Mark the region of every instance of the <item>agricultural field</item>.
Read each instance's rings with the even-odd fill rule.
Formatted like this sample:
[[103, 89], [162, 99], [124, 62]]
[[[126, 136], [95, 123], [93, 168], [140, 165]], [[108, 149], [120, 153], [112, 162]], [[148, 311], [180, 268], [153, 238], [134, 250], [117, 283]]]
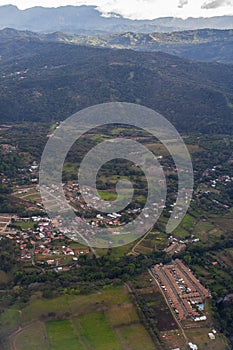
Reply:
[[[77, 296], [65, 295], [61, 297], [50, 300], [35, 296], [31, 299], [30, 304], [21, 310], [10, 310], [5, 316], [5, 322], [8, 326], [7, 331], [10, 336], [9, 341], [9, 350], [62, 350], [67, 349], [71, 350], [75, 349], [84, 350], [141, 350], [141, 345], [146, 350], [156, 350], [155, 345], [140, 320], [126, 287], [121, 286], [106, 288], [94, 294]], [[3, 322], [2, 315], [0, 321]]]
[[187, 348], [185, 339], [180, 329], [163, 296], [160, 291], [158, 286], [156, 282], [149, 277], [151, 276], [146, 274], [141, 276], [134, 281], [133, 285], [135, 289], [135, 293], [142, 304], [142, 307], [149, 312], [151, 318], [156, 319], [156, 328], [159, 333], [160, 340], [164, 349], [169, 349], [179, 348], [183, 350]]
[[[221, 217], [213, 214], [209, 214], [202, 217], [200, 212], [196, 211], [190, 209], [178, 227], [174, 230], [173, 235], [176, 239], [180, 240], [187, 241], [186, 243], [191, 243], [191, 236], [196, 239], [199, 239], [201, 244], [205, 244], [208, 243], [208, 245], [213, 244], [221, 239], [225, 237], [231, 236], [231, 232], [233, 221], [232, 212], [228, 212], [228, 213]], [[135, 252], [141, 254], [147, 255], [151, 253], [159, 250], [160, 251], [166, 248], [168, 244], [168, 235], [161, 230], [160, 232], [153, 232], [153, 231], [149, 234], [135, 246]], [[159, 220], [160, 220], [162, 228], [165, 228], [166, 222], [162, 216]], [[192, 245], [195, 246], [195, 243]]]
[[166, 249], [165, 248], [167, 245], [167, 236], [165, 233], [156, 231], [152, 231], [147, 235], [146, 235], [144, 239], [140, 241], [136, 246], [135, 244], [135, 252], [138, 254], [148, 254], [158, 250]]
[[160, 291], [158, 286], [153, 279], [151, 279], [149, 273], [144, 275], [140, 276], [134, 281], [133, 286], [135, 288], [135, 292], [138, 297], [143, 300], [143, 304], [147, 305], [150, 310], [151, 314], [156, 315], [156, 320], [157, 328], [160, 332], [164, 332], [178, 329], [177, 323], [170, 311], [166, 302], [163, 296]]
[[233, 226], [233, 211], [231, 208], [225, 215], [221, 216], [217, 215], [213, 215], [212, 214], [211, 219], [217, 226], [221, 227], [224, 231], [231, 231]]
[[76, 334], [75, 330], [73, 329], [72, 324], [70, 320], [64, 320], [62, 321], [54, 321], [46, 322], [46, 332], [48, 336], [48, 348], [52, 350], [61, 350], [65, 348], [67, 348], [71, 350], [79, 349], [81, 350], [85, 349], [81, 339], [82, 334]]

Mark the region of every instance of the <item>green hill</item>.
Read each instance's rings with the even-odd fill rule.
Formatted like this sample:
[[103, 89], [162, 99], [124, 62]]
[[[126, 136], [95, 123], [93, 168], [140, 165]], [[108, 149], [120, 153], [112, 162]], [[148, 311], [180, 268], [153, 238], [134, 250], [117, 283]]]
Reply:
[[0, 65], [0, 122], [60, 120], [83, 108], [96, 104], [112, 101], [122, 101], [141, 104], [150, 107], [166, 116], [181, 131], [190, 131], [212, 133], [228, 133], [233, 131], [233, 66], [216, 63], [197, 63], [163, 53], [145, 52], [138, 52], [130, 50], [103, 49], [43, 41], [29, 36], [25, 38], [0, 41], [1, 60]]

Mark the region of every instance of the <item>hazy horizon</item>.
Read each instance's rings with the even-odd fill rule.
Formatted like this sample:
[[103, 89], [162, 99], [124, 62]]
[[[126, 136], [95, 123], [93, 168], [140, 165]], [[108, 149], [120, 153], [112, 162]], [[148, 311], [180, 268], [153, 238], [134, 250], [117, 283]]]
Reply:
[[86, 5], [95, 6], [104, 16], [108, 16], [114, 13], [130, 19], [152, 19], [164, 17], [172, 17], [183, 18], [183, 19], [191, 17], [195, 18], [204, 17], [211, 17], [218, 16], [233, 15], [233, 0], [128, 0], [127, 3], [120, 0], [83, 0], [78, 1], [72, 0], [35, 0], [25, 1], [13, 0], [9, 3], [8, 1], [0, 1], [0, 6], [7, 5], [14, 5], [18, 7], [18, 9], [23, 10], [38, 6], [54, 8], [71, 5], [76, 6]]

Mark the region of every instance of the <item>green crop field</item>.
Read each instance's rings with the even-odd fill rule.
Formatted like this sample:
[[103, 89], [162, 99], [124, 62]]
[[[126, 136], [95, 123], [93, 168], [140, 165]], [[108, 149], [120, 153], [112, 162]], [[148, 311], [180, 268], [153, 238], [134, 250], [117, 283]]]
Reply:
[[49, 344], [49, 349], [52, 350], [62, 350], [66, 349], [73, 350], [79, 349], [81, 350], [85, 350], [85, 348], [80, 337], [76, 335], [75, 331], [72, 326], [71, 322], [68, 320], [64, 320], [62, 321], [54, 321], [46, 322], [46, 328], [48, 336]]
[[35, 296], [26, 307], [21, 310], [17, 322], [13, 322], [13, 317], [19, 314], [19, 310], [9, 310], [5, 317], [5, 324], [9, 323], [8, 330], [10, 335], [10, 341], [9, 350], [75, 350], [142, 350], [157, 350], [151, 338], [142, 324], [128, 293], [127, 288], [120, 286], [118, 287], [106, 287], [96, 293], [88, 295], [65, 295], [50, 300]]
[[84, 340], [84, 344], [86, 344], [85, 349], [89, 349], [89, 348], [97, 350], [121, 350], [122, 348], [116, 335], [114, 331], [109, 324], [104, 314], [100, 312], [96, 312], [92, 313], [83, 315], [79, 318], [73, 319], [73, 323], [75, 327], [76, 332], [83, 336]]
[[196, 221], [193, 217], [188, 214], [184, 217], [184, 218], [181, 224], [184, 229], [188, 231], [194, 226]]
[[139, 319], [135, 309], [133, 305], [129, 303], [125, 303], [120, 306], [113, 307], [109, 310], [106, 313], [107, 316], [112, 326], [115, 327], [121, 326], [137, 322], [139, 322]]
[[117, 329], [117, 332], [122, 344], [122, 349], [129, 350], [156, 350], [156, 348], [148, 334], [145, 329], [138, 324], [133, 324], [127, 327], [121, 327]]

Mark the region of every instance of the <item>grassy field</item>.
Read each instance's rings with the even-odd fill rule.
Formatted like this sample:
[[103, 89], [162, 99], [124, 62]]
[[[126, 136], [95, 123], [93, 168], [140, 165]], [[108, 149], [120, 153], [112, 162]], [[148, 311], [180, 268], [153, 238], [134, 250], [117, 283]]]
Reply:
[[122, 349], [133, 350], [155, 350], [156, 348], [151, 339], [149, 338], [147, 333], [145, 329], [138, 324], [133, 324], [127, 327], [121, 327], [117, 329], [117, 333], [122, 345]]
[[152, 252], [155, 250], [164, 250], [167, 245], [167, 235], [161, 232], [153, 231], [152, 232], [148, 234], [145, 238], [135, 249], [136, 252], [138, 253], [147, 254]]
[[195, 226], [194, 230], [194, 234], [203, 234], [214, 229], [215, 228], [212, 224], [207, 221], [199, 221], [197, 225]]
[[92, 348], [96, 350], [108, 349], [111, 350], [121, 350], [122, 348], [116, 335], [114, 331], [109, 324], [107, 319], [103, 313], [99, 312], [92, 313], [83, 315], [79, 318], [73, 319], [73, 323], [77, 332], [82, 334], [87, 345], [84, 349]]
[[[38, 294], [31, 298], [29, 305], [22, 309], [12, 308], [0, 316], [0, 321], [9, 335], [11, 333], [10, 344], [7, 350], [77, 350], [158, 350], [145, 328], [140, 321], [138, 314], [126, 287], [122, 286], [115, 287], [111, 286], [89, 295], [65, 295], [52, 299], [44, 299]], [[149, 275], [142, 275], [145, 277], [137, 279], [134, 283], [136, 292], [143, 296], [144, 300], [155, 316], [157, 327], [164, 339], [164, 349], [171, 349], [170, 345], [175, 344], [183, 350], [183, 339], [171, 314], [156, 284], [152, 283]], [[224, 336], [218, 334], [215, 341], [210, 341], [207, 334], [212, 330], [207, 328], [185, 329], [189, 340], [197, 344], [200, 350], [207, 348], [211, 350], [227, 349]]]
[[25, 222], [21, 221], [18, 221], [14, 222], [14, 225], [20, 228], [26, 230], [24, 229], [29, 229], [34, 227], [35, 226], [35, 222], [33, 221], [27, 221]]
[[24, 197], [25, 200], [34, 201], [36, 202], [41, 201], [41, 198], [39, 193], [32, 193], [34, 194], [29, 194], [29, 195]]
[[228, 213], [222, 216], [213, 216], [212, 215], [211, 220], [215, 223], [225, 231], [227, 231], [231, 232], [233, 224], [233, 210], [231, 209]]
[[4, 329], [4, 332], [5, 334], [9, 334], [13, 332], [18, 329], [19, 323], [19, 311], [16, 307], [12, 307], [12, 308], [7, 309], [4, 313], [0, 314], [0, 324], [2, 329]]
[[201, 350], [206, 350], [204, 349], [213, 350], [229, 350], [229, 348], [224, 337], [221, 335], [217, 334], [215, 340], [210, 340], [208, 334], [211, 330], [208, 328], [198, 328], [196, 329], [188, 330], [187, 329], [186, 334], [192, 343], [193, 342], [194, 344], [198, 344], [198, 349]]
[[181, 224], [184, 229], [188, 231], [194, 226], [196, 222], [195, 217], [194, 219], [191, 215], [187, 214], [188, 215], [185, 215], [184, 219], [183, 219]]
[[106, 316], [108, 319], [112, 327], [118, 327], [136, 323], [139, 321], [137, 313], [133, 305], [134, 304], [127, 303], [121, 304], [123, 305], [113, 307], [106, 312]]
[[127, 287], [122, 286], [117, 287], [107, 287], [96, 293], [88, 295], [66, 295], [51, 300], [42, 298], [38, 295], [31, 299], [30, 304], [20, 311], [20, 319], [18, 310], [11, 310], [5, 317], [5, 326], [8, 321], [8, 332], [17, 330], [19, 326], [23, 329], [11, 337], [11, 345], [15, 345], [15, 350], [62, 350], [66, 349], [71, 350], [141, 350], [143, 345], [144, 350], [157, 350], [152, 340], [144, 327], [140, 322], [139, 317], [128, 293]]
[[103, 199], [107, 201], [111, 201], [116, 200], [117, 196], [117, 194], [113, 192], [105, 191], [98, 191], [99, 196]]
[[17, 350], [50, 350], [50, 349], [46, 332], [44, 324], [40, 322], [35, 322], [37, 323], [34, 323], [28, 327], [16, 337], [15, 342], [15, 346]]
[[18, 192], [20, 191], [14, 193], [14, 196], [25, 200], [32, 201], [41, 201], [40, 192], [37, 191], [35, 187], [29, 187], [27, 188], [22, 188], [21, 192]]
[[83, 344], [81, 339], [76, 335], [71, 323], [70, 320], [64, 320], [62, 321], [54, 321], [46, 322], [46, 328], [48, 336], [49, 348], [51, 350], [62, 350], [66, 349], [73, 350], [79, 349], [81, 350], [85, 350], [85, 348]]

